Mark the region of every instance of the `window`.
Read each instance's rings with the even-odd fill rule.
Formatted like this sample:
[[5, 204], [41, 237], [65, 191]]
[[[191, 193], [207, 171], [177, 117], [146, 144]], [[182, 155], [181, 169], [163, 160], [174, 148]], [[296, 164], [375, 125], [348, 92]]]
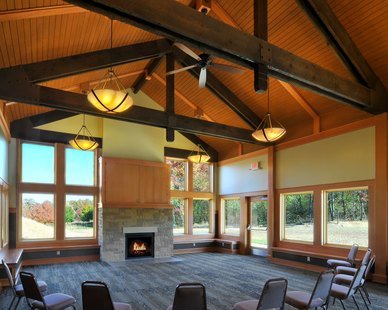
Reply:
[[22, 202], [22, 239], [26, 240], [29, 239], [54, 239], [55, 235], [55, 231], [54, 227], [55, 223], [55, 215], [54, 194], [34, 193], [23, 193], [21, 198]]
[[224, 233], [226, 234], [235, 235], [239, 235], [240, 233], [240, 200], [238, 199], [225, 199], [224, 201], [223, 199], [224, 217]]
[[90, 152], [66, 148], [65, 155], [66, 160], [65, 165], [65, 175], [66, 185], [70, 185], [93, 186], [95, 183], [95, 175], [94, 171], [95, 169], [94, 152]]
[[171, 179], [170, 188], [172, 190], [178, 190], [182, 191], [186, 189], [186, 172], [187, 162], [183, 160], [176, 160], [168, 159], [167, 158], [166, 163], [170, 165], [170, 169], [171, 173], [170, 175]]
[[193, 234], [206, 234], [210, 233], [210, 200], [197, 199], [193, 199]]
[[38, 183], [53, 184], [55, 180], [54, 177], [54, 168], [55, 150], [54, 146], [45, 145], [28, 143], [22, 143], [22, 182], [27, 183]]
[[324, 217], [326, 220], [326, 230], [325, 235], [327, 244], [346, 245], [351, 245], [355, 243], [363, 247], [368, 247], [368, 188], [355, 188], [357, 189], [334, 190], [326, 191], [324, 195], [325, 209]]
[[198, 164], [189, 162], [185, 159], [166, 158], [166, 164], [170, 164], [170, 175], [171, 203], [173, 207], [173, 230], [174, 236], [187, 235], [211, 234], [213, 231], [211, 218], [213, 214], [212, 203], [214, 196], [212, 189], [212, 181], [213, 165], [208, 163], [204, 164]]
[[184, 234], [185, 232], [185, 222], [186, 224], [185, 215], [186, 215], [185, 208], [186, 202], [185, 204], [185, 199], [173, 198], [171, 199], [171, 203], [173, 206], [173, 234], [175, 235]]
[[282, 227], [282, 239], [289, 240], [309, 242], [313, 242], [314, 238], [314, 234], [313, 193], [311, 192], [306, 192], [304, 193], [290, 193], [281, 195], [282, 211], [283, 224]]
[[256, 200], [251, 202], [251, 245], [255, 247], [262, 247], [267, 246], [267, 241], [268, 243], [267, 236], [268, 228], [267, 224], [268, 220], [267, 221], [268, 215], [268, 200]]
[[95, 209], [98, 192], [96, 172], [96, 153], [92, 151], [80, 151], [69, 148], [62, 144], [53, 145], [21, 142], [21, 178], [18, 184], [20, 206], [19, 219], [20, 229], [18, 235], [18, 242], [56, 242], [56, 244], [63, 244], [72, 239], [96, 239], [96, 214]]
[[76, 195], [66, 195], [65, 214], [65, 238], [89, 238], [94, 236], [94, 196]]
[[194, 191], [203, 192], [210, 192], [211, 190], [211, 170], [212, 166], [210, 164], [204, 163], [193, 163], [193, 189]]

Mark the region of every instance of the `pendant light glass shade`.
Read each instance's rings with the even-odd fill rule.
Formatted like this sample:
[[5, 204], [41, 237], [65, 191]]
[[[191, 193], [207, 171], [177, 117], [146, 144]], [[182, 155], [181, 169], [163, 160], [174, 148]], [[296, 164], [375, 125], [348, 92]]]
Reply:
[[[129, 95], [125, 88], [120, 81], [111, 67], [95, 87], [91, 90], [87, 96], [88, 101], [94, 106], [101, 111], [109, 113], [119, 113], [124, 111], [130, 108], [133, 104], [133, 99]], [[110, 49], [112, 49], [113, 45], [112, 39], [113, 35], [113, 20], [111, 20]]]
[[99, 145], [92, 136], [90, 132], [85, 125], [85, 114], [83, 117], [83, 124], [74, 139], [70, 140], [69, 144], [75, 149], [86, 151], [90, 151], [96, 149]]
[[278, 122], [276, 120], [272, 120], [271, 118], [271, 114], [269, 112], [264, 118], [258, 127], [252, 134], [253, 137], [257, 140], [261, 142], [271, 142], [275, 141], [279, 139], [286, 133], [286, 129]]
[[192, 151], [188, 157], [186, 158], [190, 161], [194, 163], [204, 163], [209, 161], [210, 160], [210, 156], [208, 154], [203, 148], [200, 144], [198, 144], [198, 148], [196, 151]]
[[130, 108], [133, 104], [133, 100], [123, 86], [112, 69], [108, 71], [108, 72], [96, 86], [95, 88], [91, 90], [87, 96], [88, 101], [99, 110], [110, 113], [119, 113], [124, 111]]
[[252, 134], [253, 138], [261, 142], [273, 142], [279, 139], [286, 134], [286, 130], [282, 124], [274, 119], [271, 119], [271, 115], [269, 112], [269, 99], [270, 101], [269, 94], [270, 89], [268, 82], [267, 99], [267, 113], [257, 128]]

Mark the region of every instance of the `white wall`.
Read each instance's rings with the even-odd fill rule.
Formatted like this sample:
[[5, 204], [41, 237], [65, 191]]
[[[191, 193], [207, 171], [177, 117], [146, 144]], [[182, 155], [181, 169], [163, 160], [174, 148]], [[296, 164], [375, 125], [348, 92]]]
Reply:
[[[258, 191], [263, 191], [268, 190], [268, 158], [267, 154], [263, 154], [248, 159], [244, 159], [220, 166], [218, 169], [218, 193], [221, 195], [225, 195]], [[256, 170], [250, 170], [251, 163], [255, 162], [260, 162], [262, 169]]]
[[286, 149], [276, 152], [276, 188], [285, 188], [311, 185], [335, 183], [362, 180], [375, 179], [375, 127], [369, 127], [367, 128], [355, 131]]

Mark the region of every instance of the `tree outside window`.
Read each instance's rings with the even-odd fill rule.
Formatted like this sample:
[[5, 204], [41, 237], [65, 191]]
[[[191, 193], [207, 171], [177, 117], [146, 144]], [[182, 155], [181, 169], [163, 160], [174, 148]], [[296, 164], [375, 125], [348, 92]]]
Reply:
[[235, 235], [239, 235], [240, 233], [240, 200], [238, 199], [226, 199], [223, 201], [224, 207], [224, 233], [226, 234]]
[[186, 181], [185, 183], [186, 177], [186, 165], [187, 167], [186, 161], [180, 160], [178, 160], [166, 159], [166, 163], [170, 165], [170, 189], [173, 190], [178, 190], [182, 191], [186, 189]]

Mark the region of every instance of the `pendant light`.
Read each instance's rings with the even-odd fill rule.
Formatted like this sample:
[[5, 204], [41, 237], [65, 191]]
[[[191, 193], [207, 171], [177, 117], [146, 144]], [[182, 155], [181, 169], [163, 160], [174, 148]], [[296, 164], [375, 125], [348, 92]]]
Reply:
[[[129, 95], [125, 88], [119, 80], [111, 66], [111, 67], [94, 88], [88, 93], [87, 98], [90, 103], [98, 109], [105, 112], [112, 113], [119, 113], [124, 111], [130, 108], [133, 104], [133, 99]], [[111, 18], [110, 48], [112, 51], [113, 45], [112, 39], [113, 35], [113, 21]]]
[[286, 132], [286, 130], [282, 124], [274, 119], [271, 119], [271, 115], [269, 111], [270, 89], [268, 82], [267, 99], [268, 100], [267, 107], [267, 113], [257, 128], [252, 134], [255, 139], [261, 142], [273, 142], [281, 138]]
[[86, 151], [90, 151], [96, 149], [99, 145], [92, 136], [90, 132], [85, 125], [85, 113], [83, 116], [83, 124], [74, 139], [70, 140], [69, 144], [75, 149]]
[[186, 158], [190, 161], [194, 163], [204, 163], [209, 161], [210, 160], [210, 156], [208, 154], [199, 143], [197, 147], [198, 147], [196, 151], [192, 151], [188, 157]]

